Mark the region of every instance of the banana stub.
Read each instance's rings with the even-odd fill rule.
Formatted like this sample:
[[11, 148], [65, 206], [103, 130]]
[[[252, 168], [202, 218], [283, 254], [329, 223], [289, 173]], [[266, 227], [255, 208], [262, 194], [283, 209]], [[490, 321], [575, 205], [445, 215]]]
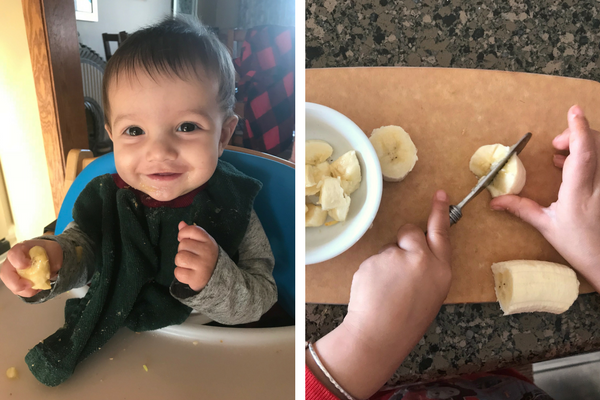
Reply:
[[374, 130], [369, 138], [379, 159], [384, 180], [395, 182], [402, 181], [410, 171], [412, 171], [418, 159], [417, 154], [417, 149], [409, 135], [402, 127], [391, 125], [379, 128]]
[[505, 315], [527, 312], [545, 312], [559, 314], [567, 311], [578, 297], [580, 284], [574, 271], [569, 267], [556, 263], [533, 260], [514, 260], [492, 264], [492, 269], [494, 276], [496, 296]]
[[51, 289], [50, 280], [50, 267], [47, 254], [44, 248], [40, 246], [34, 246], [29, 251], [29, 255], [31, 259], [31, 266], [25, 269], [17, 270], [17, 272], [21, 277], [30, 281], [33, 289], [40, 289], [44, 290]]
[[[524, 186], [526, 181], [526, 171], [523, 164], [517, 155], [513, 155], [501, 170], [493, 181], [487, 187], [493, 197], [508, 194], [516, 194], [520, 193]], [[510, 148], [501, 144], [493, 144], [480, 147], [472, 156], [469, 165], [470, 170], [479, 178], [485, 176], [496, 164], [509, 153]]]

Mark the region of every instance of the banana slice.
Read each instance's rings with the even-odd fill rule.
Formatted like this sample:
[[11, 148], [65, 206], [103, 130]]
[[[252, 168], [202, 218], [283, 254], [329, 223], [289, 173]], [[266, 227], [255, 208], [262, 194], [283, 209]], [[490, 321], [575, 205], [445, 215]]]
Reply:
[[31, 259], [31, 267], [25, 269], [17, 270], [17, 273], [23, 278], [32, 282], [32, 289], [39, 289], [46, 290], [51, 288], [50, 281], [50, 267], [46, 251], [42, 246], [34, 246], [28, 251]]
[[320, 140], [307, 140], [305, 144], [305, 163], [311, 165], [316, 165], [325, 161], [331, 156], [333, 152], [333, 148], [326, 141]]
[[336, 221], [344, 221], [346, 220], [350, 205], [351, 201], [351, 198], [345, 194], [344, 199], [344, 203], [340, 206], [333, 209], [328, 210], [328, 215]]
[[336, 160], [330, 165], [331, 173], [333, 177], [339, 177], [341, 180], [341, 185], [347, 195], [349, 195], [355, 191], [360, 186], [361, 180], [361, 174], [360, 165], [355, 151], [353, 150], [347, 152]]
[[[500, 171], [494, 180], [487, 188], [493, 197], [508, 194], [516, 194], [520, 193], [524, 186], [526, 181], [526, 171], [524, 166], [518, 156], [514, 154]], [[470, 170], [479, 178], [486, 175], [493, 167], [495, 163], [499, 161], [508, 154], [510, 147], [499, 144], [493, 144], [480, 147], [471, 158], [469, 166]]]
[[531, 260], [516, 260], [496, 263], [491, 266], [494, 276], [496, 296], [505, 315], [526, 312], [546, 312], [559, 314], [568, 310], [577, 298], [579, 293], [579, 282], [574, 271], [569, 267], [555, 263]]
[[370, 139], [379, 159], [384, 180], [396, 182], [403, 180], [406, 176], [414, 167], [417, 160], [417, 150], [408, 133], [402, 127], [390, 125], [392, 126], [386, 126], [373, 130]]
[[322, 182], [322, 186], [320, 191], [319, 202], [322, 209], [326, 211], [339, 207], [344, 206], [345, 202], [346, 202], [345, 197], [346, 196], [342, 187], [340, 178], [325, 177]]
[[321, 207], [317, 205], [311, 204], [307, 204], [308, 211], [305, 214], [305, 227], [316, 227], [320, 226], [324, 224], [327, 217], [327, 211], [323, 211]]

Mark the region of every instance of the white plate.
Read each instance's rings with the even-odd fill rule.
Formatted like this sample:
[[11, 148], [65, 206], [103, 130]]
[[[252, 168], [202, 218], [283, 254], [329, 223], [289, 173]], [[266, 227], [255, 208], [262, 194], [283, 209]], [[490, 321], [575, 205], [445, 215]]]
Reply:
[[359, 240], [371, 225], [377, 213], [380, 204], [382, 193], [382, 176], [379, 161], [373, 147], [365, 134], [357, 125], [344, 115], [330, 108], [312, 103], [306, 103], [306, 139], [320, 139], [328, 142], [334, 149], [330, 162], [334, 160], [348, 151], [355, 150], [361, 167], [362, 181], [360, 187], [351, 196], [351, 202], [347, 220], [331, 226], [326, 226], [306, 228], [305, 261], [307, 265], [323, 262], [337, 256], [347, 250]]

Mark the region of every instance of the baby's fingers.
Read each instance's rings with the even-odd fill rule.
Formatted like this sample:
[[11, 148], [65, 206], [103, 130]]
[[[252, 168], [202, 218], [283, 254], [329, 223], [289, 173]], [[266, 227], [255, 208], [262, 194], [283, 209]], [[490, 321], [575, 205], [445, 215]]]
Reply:
[[202, 242], [209, 242], [214, 241], [212, 237], [202, 228], [196, 225], [188, 225], [182, 221], [179, 225], [178, 241], [182, 242], [181, 241], [185, 239], [190, 239]]
[[568, 128], [559, 135], [554, 138], [552, 142], [553, 146], [558, 150], [562, 151], [570, 149], [569, 148], [569, 147], [570, 128]]
[[0, 269], [0, 278], [4, 283], [7, 288], [14, 294], [24, 297], [30, 297], [38, 293], [41, 290], [35, 290], [31, 288], [32, 284], [28, 281], [20, 277], [16, 271], [16, 270], [9, 260], [7, 259], [2, 265]]
[[31, 266], [31, 260], [28, 254], [29, 250], [32, 246], [28, 246], [24, 243], [18, 243], [9, 250], [7, 254], [7, 259], [10, 263], [15, 269], [23, 269], [27, 268]]
[[551, 220], [549, 216], [540, 205], [533, 200], [527, 198], [514, 195], [505, 195], [494, 198], [490, 203], [490, 205], [493, 210], [500, 211], [507, 211], [531, 225], [544, 235], [550, 228], [551, 224]]

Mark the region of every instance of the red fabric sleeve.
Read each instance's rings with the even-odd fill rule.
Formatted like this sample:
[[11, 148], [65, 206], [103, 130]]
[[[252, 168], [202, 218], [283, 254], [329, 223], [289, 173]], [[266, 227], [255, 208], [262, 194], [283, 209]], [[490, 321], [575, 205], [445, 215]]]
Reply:
[[305, 399], [308, 400], [341, 400], [330, 392], [313, 374], [307, 366], [305, 366], [305, 382], [306, 386]]

